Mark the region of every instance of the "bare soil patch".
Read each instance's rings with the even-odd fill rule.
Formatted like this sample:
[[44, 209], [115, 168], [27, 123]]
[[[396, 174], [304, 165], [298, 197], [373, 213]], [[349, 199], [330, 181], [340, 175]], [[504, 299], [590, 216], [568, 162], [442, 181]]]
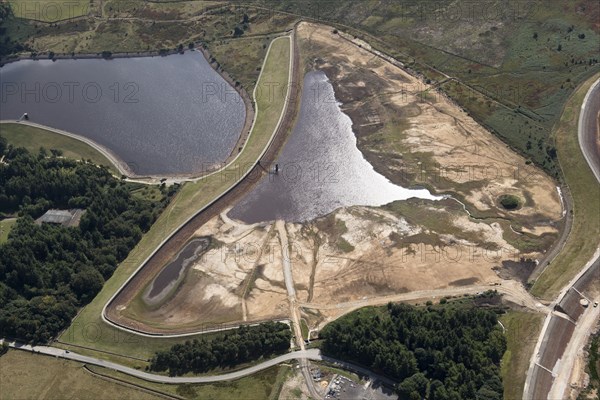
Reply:
[[[302, 224], [286, 224], [293, 278], [299, 303], [334, 304], [416, 291], [458, 288], [464, 286], [501, 284], [503, 277], [524, 281], [530, 272], [523, 260], [540, 258], [556, 236], [562, 217], [561, 203], [553, 181], [480, 126], [454, 104], [414, 77], [324, 26], [303, 23], [296, 29], [305, 72], [314, 68], [324, 70], [334, 85], [336, 96], [352, 119], [360, 150], [377, 170], [397, 184], [425, 186], [439, 193], [449, 193], [455, 198], [436, 202], [414, 199], [396, 202], [381, 208], [357, 207], [343, 208], [316, 220]], [[189, 226], [186, 236], [210, 236], [215, 246], [197, 263], [179, 291], [162, 308], [146, 312], [124, 297], [117, 304], [128, 306], [121, 314], [159, 330], [197, 327], [203, 323], [237, 323], [284, 317], [288, 308], [279, 241], [271, 223], [248, 225], [230, 219], [222, 207], [217, 213], [207, 213], [202, 222]], [[305, 310], [303, 315], [311, 329], [343, 310]], [[523, 201], [518, 209], [507, 211], [497, 201], [502, 195], [514, 195]], [[129, 294], [140, 290], [132, 285]]]

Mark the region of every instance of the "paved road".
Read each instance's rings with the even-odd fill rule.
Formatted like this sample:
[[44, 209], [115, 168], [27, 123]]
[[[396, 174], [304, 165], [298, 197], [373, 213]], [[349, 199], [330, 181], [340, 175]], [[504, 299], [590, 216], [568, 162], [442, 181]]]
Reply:
[[557, 370], [555, 370], [556, 376], [552, 385], [548, 398], [553, 399], [559, 399], [566, 398], [571, 376], [575, 368], [575, 361], [581, 354], [597, 321], [600, 317], [600, 307], [588, 307], [578, 321], [568, 345], [565, 347], [563, 356]]
[[[600, 249], [576, 277], [565, 286], [551, 306], [553, 308], [559, 305], [559, 310], [571, 314], [567, 320], [563, 314], [555, 312], [548, 314], [531, 358], [523, 395], [523, 399], [541, 399], [563, 397], [569, 378], [574, 359], [565, 350], [583, 346], [582, 340], [587, 337], [585, 330], [592, 318], [596, 318], [598, 313], [592, 306], [586, 310], [577, 310], [577, 303], [581, 296], [573, 288], [583, 292], [587, 285], [597, 284], [600, 271]], [[598, 117], [600, 112], [600, 79], [590, 87], [582, 104], [578, 125], [578, 140], [583, 154], [594, 175], [600, 184], [600, 158]]]
[[109, 160], [114, 167], [118, 170], [121, 175], [132, 176], [132, 171], [129, 170], [126, 163], [121, 160], [109, 150], [105, 147], [90, 139], [73, 133], [24, 120], [0, 120], [0, 124], [19, 124], [41, 129], [72, 138], [88, 145], [100, 153]]
[[38, 353], [98, 366], [103, 367], [117, 371], [152, 382], [176, 384], [189, 383], [207, 383], [228, 381], [237, 379], [248, 376], [286, 361], [300, 359], [323, 360], [324, 358], [318, 349], [311, 349], [303, 351], [296, 351], [285, 354], [248, 368], [230, 373], [219, 375], [195, 377], [172, 377], [154, 374], [142, 371], [104, 360], [82, 355], [57, 348], [45, 346], [40, 346], [20, 345], [12, 342], [10, 346], [16, 349]]
[[572, 338], [583, 347], [582, 339], [585, 335], [582, 330], [589, 324], [589, 318], [594, 318], [598, 310], [591, 305], [586, 310], [578, 304], [582, 297], [576, 290], [586, 295], [586, 288], [596, 283], [600, 272], [600, 252], [597, 252], [592, 260], [585, 267], [561, 292], [559, 296], [552, 304], [552, 308], [559, 311], [548, 314], [532, 356], [524, 390], [523, 399], [554, 399], [563, 397], [548, 397], [551, 389], [556, 381], [561, 388], [565, 389], [562, 383], [569, 380], [571, 369], [564, 364], [574, 361], [565, 350], [573, 347]]
[[583, 103], [580, 115], [578, 129], [578, 135], [580, 147], [586, 160], [590, 166], [599, 183], [600, 183], [600, 130], [598, 124], [598, 119], [600, 112], [600, 79], [592, 85], [587, 94]]
[[[269, 368], [281, 363], [293, 360], [306, 360], [323, 361], [334, 364], [341, 368], [356, 372], [359, 374], [367, 377], [373, 381], [377, 380], [387, 385], [395, 385], [394, 381], [376, 374], [369, 370], [348, 362], [343, 361], [322, 355], [319, 349], [313, 349], [291, 352], [266, 361], [251, 367], [241, 370], [225, 374], [218, 375], [195, 377], [172, 377], [145, 372], [108, 361], [78, 354], [54, 347], [22, 345], [12, 342], [9, 347], [24, 351], [27, 351], [98, 366], [114, 370], [149, 381], [154, 382], [172, 384], [195, 383], [208, 383], [229, 381], [245, 377]], [[0, 338], [0, 343], [4, 342]]]

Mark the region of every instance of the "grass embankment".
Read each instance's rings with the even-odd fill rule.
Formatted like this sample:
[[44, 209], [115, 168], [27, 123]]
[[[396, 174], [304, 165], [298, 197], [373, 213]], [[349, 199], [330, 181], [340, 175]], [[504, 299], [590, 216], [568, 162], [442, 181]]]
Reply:
[[565, 180], [569, 187], [573, 198], [573, 206], [574, 218], [571, 231], [562, 251], [543, 272], [532, 287], [531, 293], [535, 296], [548, 300], [553, 299], [564, 285], [569, 282], [590, 259], [598, 246], [598, 239], [600, 235], [600, 220], [598, 216], [598, 206], [600, 199], [600, 186], [588, 165], [581, 151], [578, 140], [578, 121], [582, 103], [587, 92], [593, 83], [600, 77], [600, 73], [596, 75], [581, 85], [568, 101], [560, 119], [554, 130], [554, 134], [559, 160]]
[[240, 39], [233, 39], [217, 41], [213, 42], [208, 45], [208, 50], [223, 69], [231, 76], [239, 80], [243, 87], [248, 91], [253, 89], [261, 71], [255, 66], [260, 65], [266, 54], [270, 41], [269, 37], [258, 37], [252, 40]]
[[300, 321], [301, 329], [302, 339], [305, 340], [308, 338], [309, 330], [307, 323], [304, 319], [301, 319]]
[[[283, 109], [284, 101], [280, 90], [286, 87], [289, 77], [290, 38], [279, 38], [274, 40], [258, 84], [256, 100], [258, 109], [253, 130], [244, 149], [236, 160], [223, 171], [196, 182], [185, 184], [165, 211], [128, 257], [117, 269], [94, 300], [83, 309], [73, 322], [70, 328], [61, 335], [60, 340], [67, 343], [144, 359], [151, 357], [156, 350], [164, 349], [177, 342], [181, 342], [192, 337], [178, 339], [150, 338], [132, 335], [121, 331], [103, 322], [101, 318], [102, 309], [111, 297], [126, 280], [159, 245], [163, 240], [185, 221], [231, 186], [243, 173], [254, 165], [257, 158], [269, 142]], [[113, 360], [130, 365], [144, 366], [146, 362], [90, 351], [94, 356]], [[274, 96], [268, 96], [269, 88], [278, 83], [279, 92]], [[76, 347], [72, 350], [83, 353], [82, 349]]]
[[67, 0], [63, 1], [49, 0], [8, 0], [14, 15], [19, 18], [35, 20], [46, 22], [55, 22], [88, 15], [91, 10], [94, 9], [95, 3], [100, 3], [100, 0]]
[[160, 399], [160, 397], [139, 389], [95, 376], [84, 369], [81, 363], [15, 350], [11, 350], [0, 358], [0, 399], [81, 399], [85, 398], [106, 399]]
[[521, 399], [530, 360], [544, 320], [544, 315], [537, 313], [533, 313], [512, 311], [502, 315], [499, 319], [506, 329], [507, 349], [501, 361], [501, 375], [503, 380], [504, 394], [504, 399]]
[[119, 172], [111, 162], [103, 155], [92, 147], [85, 143], [67, 136], [62, 135], [39, 128], [15, 123], [16, 124], [4, 124], [0, 125], [0, 135], [6, 138], [9, 143], [16, 147], [24, 147], [33, 154], [37, 154], [40, 148], [43, 147], [47, 150], [54, 149], [61, 150], [64, 157], [78, 160], [82, 159], [89, 160], [98, 165], [102, 165], [108, 167], [111, 173], [119, 176]]

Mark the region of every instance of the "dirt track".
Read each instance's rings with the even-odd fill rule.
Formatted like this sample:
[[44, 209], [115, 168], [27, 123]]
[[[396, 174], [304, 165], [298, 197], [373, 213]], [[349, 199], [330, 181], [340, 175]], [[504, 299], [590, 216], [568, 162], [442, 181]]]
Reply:
[[[177, 252], [201, 226], [220, 213], [254, 187], [267, 172], [273, 163], [291, 131], [296, 113], [297, 102], [291, 101], [285, 112], [282, 122], [271, 144], [260, 161], [260, 165], [256, 164], [246, 178], [224, 195], [217, 201], [191, 220], [172, 236], [134, 277], [119, 293], [106, 308], [106, 318], [115, 324], [149, 333], [158, 333], [156, 329], [146, 326], [140, 326], [139, 322], [134, 322], [122, 317], [116, 309], [116, 305], [129, 303], [140, 290], [144, 287]], [[294, 34], [292, 34], [294, 55], [292, 69], [292, 82], [300, 82], [298, 49]], [[290, 85], [290, 99], [298, 99], [300, 88], [296, 85]]]
[[535, 312], [545, 313], [549, 312], [548, 308], [543, 305], [530, 295], [521, 284], [513, 281], [506, 280], [500, 285], [476, 285], [453, 288], [437, 289], [416, 291], [394, 295], [384, 296], [378, 296], [344, 303], [330, 304], [300, 303], [300, 306], [305, 309], [311, 309], [320, 311], [328, 317], [320, 323], [318, 329], [320, 329], [328, 323], [346, 314], [363, 307], [384, 305], [390, 302], [408, 302], [410, 303], [445, 297], [460, 296], [467, 294], [472, 295], [490, 290], [496, 290], [508, 300], [520, 306], [525, 307]]

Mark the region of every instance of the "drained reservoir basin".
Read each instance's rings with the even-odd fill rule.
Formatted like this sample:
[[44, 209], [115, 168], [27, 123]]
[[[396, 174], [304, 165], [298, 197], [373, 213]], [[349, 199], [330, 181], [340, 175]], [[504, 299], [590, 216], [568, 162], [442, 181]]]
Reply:
[[432, 195], [427, 189], [407, 189], [392, 183], [382, 175], [376, 172], [357, 147], [351, 119], [343, 112], [335, 98], [333, 87], [324, 72], [314, 71], [305, 75], [299, 116], [295, 127], [278, 160], [279, 170], [273, 170], [260, 181], [255, 188], [234, 207], [229, 214], [233, 218], [249, 223], [282, 219], [289, 222], [304, 222], [327, 214], [338, 208], [355, 205], [380, 206], [394, 201], [415, 198], [438, 200], [444, 197]]
[[183, 278], [189, 266], [193, 264], [209, 246], [210, 242], [209, 238], [196, 238], [189, 241], [177, 255], [164, 267], [147, 288], [143, 297], [145, 302], [150, 305], [159, 303], [167, 297], [173, 291]]
[[231, 153], [242, 131], [246, 116], [244, 103], [240, 95], [213, 69], [200, 52], [192, 51], [184, 54], [159, 57], [118, 58], [113, 60], [95, 59], [61, 60], [24, 60], [6, 65], [0, 69], [0, 120], [17, 120], [26, 112], [32, 122], [63, 130], [89, 138], [108, 149], [136, 175], [171, 176], [197, 174], [226, 160]]

